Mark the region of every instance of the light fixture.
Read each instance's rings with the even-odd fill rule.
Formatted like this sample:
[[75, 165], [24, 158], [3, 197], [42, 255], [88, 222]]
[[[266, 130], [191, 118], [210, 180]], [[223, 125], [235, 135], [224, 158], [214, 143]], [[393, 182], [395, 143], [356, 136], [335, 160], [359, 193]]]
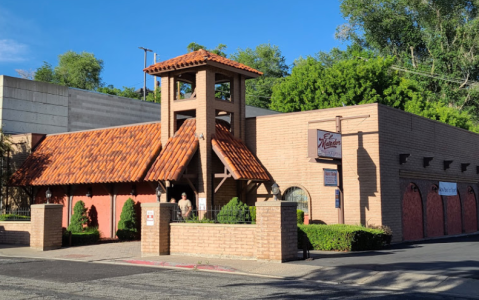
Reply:
[[200, 133], [199, 138], [200, 139], [204, 140], [204, 134], [202, 133]]
[[274, 197], [274, 201], [277, 201], [278, 200], [278, 196], [280, 193], [279, 185], [275, 182], [274, 182], [271, 187], [271, 190]]
[[87, 190], [86, 197], [91, 198], [92, 198], [92, 189], [90, 186]]
[[45, 203], [49, 204], [50, 202], [51, 196], [52, 198], [52, 194], [49, 187], [46, 192], [46, 198], [47, 202]]
[[133, 185], [130, 193], [131, 196], [137, 196], [136, 185]]
[[162, 194], [160, 185], [158, 183], [158, 187], [157, 185], [156, 190], [157, 202], [160, 202], [160, 199]]

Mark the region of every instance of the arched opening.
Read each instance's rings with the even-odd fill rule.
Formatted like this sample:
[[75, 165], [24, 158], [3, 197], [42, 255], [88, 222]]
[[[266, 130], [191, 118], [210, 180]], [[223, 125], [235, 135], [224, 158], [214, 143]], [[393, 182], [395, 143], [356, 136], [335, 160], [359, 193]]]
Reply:
[[462, 234], [462, 218], [461, 203], [459, 195], [454, 196], [447, 196], [447, 234], [449, 235]]
[[438, 237], [444, 235], [444, 208], [442, 198], [438, 193], [438, 185], [433, 185], [428, 192], [426, 204], [427, 210], [426, 209], [427, 227], [427, 237]]
[[464, 201], [464, 228], [466, 233], [474, 232], [478, 230], [477, 221], [477, 205], [476, 198], [474, 190], [470, 185], [467, 190], [467, 195], [465, 200]]
[[295, 186], [294, 186], [287, 189], [286, 190], [283, 195], [283, 199], [286, 201], [295, 202], [297, 203], [297, 209], [301, 210], [304, 212], [305, 216], [305, 224], [309, 224], [309, 219], [308, 214], [309, 216], [308, 196], [307, 192], [303, 189], [299, 187]]
[[407, 241], [412, 240], [418, 240], [424, 238], [423, 223], [423, 209], [421, 197], [418, 187], [414, 183], [410, 183], [407, 187], [404, 193], [403, 198], [402, 216], [403, 230], [403, 240]]

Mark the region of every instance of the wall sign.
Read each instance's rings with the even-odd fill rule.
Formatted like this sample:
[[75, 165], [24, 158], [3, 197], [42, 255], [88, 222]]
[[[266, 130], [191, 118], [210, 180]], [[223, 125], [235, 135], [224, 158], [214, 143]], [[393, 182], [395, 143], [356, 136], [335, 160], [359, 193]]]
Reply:
[[335, 208], [339, 208], [341, 207], [340, 204], [340, 191], [341, 190], [337, 189], [335, 191]]
[[154, 211], [150, 210], [152, 211], [147, 211], [146, 218], [146, 225], [149, 226], [153, 226], [154, 224]]
[[336, 133], [319, 130], [317, 130], [317, 153], [319, 157], [336, 158], [342, 158], [342, 137], [340, 133]]
[[324, 173], [324, 186], [338, 186], [338, 170], [334, 169], [323, 169]]
[[200, 211], [206, 211], [206, 198], [199, 198], [198, 209]]
[[439, 187], [438, 194], [440, 195], [449, 196], [453, 196], [457, 195], [457, 183], [447, 182], [439, 182]]

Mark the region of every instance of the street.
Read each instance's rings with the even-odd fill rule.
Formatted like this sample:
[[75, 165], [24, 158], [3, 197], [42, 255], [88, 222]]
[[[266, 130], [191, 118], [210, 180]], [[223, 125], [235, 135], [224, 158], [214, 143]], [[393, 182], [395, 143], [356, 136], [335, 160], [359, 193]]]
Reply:
[[279, 280], [270, 278], [207, 272], [175, 270], [168, 269], [58, 260], [47, 260], [37, 259], [0, 257], [0, 299], [147, 299], [300, 299], [460, 299], [466, 299], [445, 296], [436, 294], [412, 293], [405, 291], [391, 291], [369, 288], [364, 288], [322, 284], [311, 281]]

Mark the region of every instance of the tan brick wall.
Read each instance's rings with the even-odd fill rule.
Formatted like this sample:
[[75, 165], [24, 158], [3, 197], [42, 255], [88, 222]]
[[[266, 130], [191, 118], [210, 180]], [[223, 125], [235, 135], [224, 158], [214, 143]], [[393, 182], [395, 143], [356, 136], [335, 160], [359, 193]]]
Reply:
[[256, 240], [255, 236], [257, 225], [237, 225], [215, 224], [181, 223], [170, 223], [171, 237], [171, 254], [194, 255], [209, 257], [234, 258], [238, 258], [255, 259], [256, 255]]
[[0, 222], [0, 244], [15, 244], [30, 245], [30, 238], [31, 222], [19, 221], [8, 221], [4, 222]]
[[62, 223], [63, 205], [55, 204], [37, 204], [31, 206], [31, 230], [30, 247], [42, 251], [60, 248], [62, 244]]
[[[141, 204], [141, 248], [142, 256], [147, 256], [168, 255], [170, 250], [170, 238], [169, 225], [174, 204], [168, 203], [157, 203], [145, 203]], [[146, 223], [147, 211], [153, 211], [154, 215], [154, 224], [151, 226]]]

